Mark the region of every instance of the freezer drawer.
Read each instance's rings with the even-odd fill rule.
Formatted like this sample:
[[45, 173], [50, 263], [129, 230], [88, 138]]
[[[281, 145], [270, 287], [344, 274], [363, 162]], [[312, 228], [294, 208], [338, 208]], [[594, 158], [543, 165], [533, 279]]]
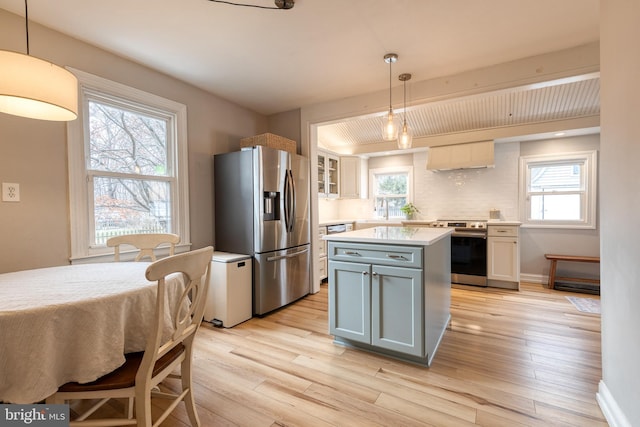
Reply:
[[205, 308], [204, 319], [216, 323], [220, 323], [224, 327], [231, 327], [252, 318], [252, 265], [251, 256], [224, 252], [214, 252], [212, 259], [209, 286]]
[[254, 275], [253, 308], [254, 314], [262, 315], [292, 302], [310, 293], [310, 249], [308, 244], [289, 249], [254, 255]]

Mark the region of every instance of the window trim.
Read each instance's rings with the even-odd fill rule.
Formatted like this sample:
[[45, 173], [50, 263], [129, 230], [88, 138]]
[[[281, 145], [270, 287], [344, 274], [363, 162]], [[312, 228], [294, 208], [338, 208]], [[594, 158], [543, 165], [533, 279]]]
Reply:
[[[534, 228], [591, 229], [596, 229], [597, 223], [596, 219], [597, 205], [597, 150], [590, 150], [578, 152], [524, 156], [520, 157], [519, 183], [520, 193], [519, 202], [521, 222], [523, 227]], [[529, 193], [528, 188], [529, 170], [531, 165], [554, 163], [563, 164], [583, 162], [584, 180], [584, 219], [579, 221], [565, 220], [535, 220], [529, 219], [530, 211]]]
[[[379, 174], [386, 174], [403, 173], [407, 173], [407, 203], [413, 203], [413, 166], [393, 166], [381, 168], [369, 169], [369, 194], [374, 202], [376, 198], [376, 193], [374, 192], [375, 182], [375, 176]], [[405, 218], [403, 216], [397, 216], [391, 217], [390, 215], [389, 219]], [[375, 213], [375, 218], [383, 218]], [[374, 212], [375, 210], [375, 202], [374, 204]]]
[[78, 70], [68, 68], [79, 80], [79, 118], [67, 123], [69, 186], [70, 209], [69, 216], [70, 223], [71, 263], [94, 262], [112, 257], [113, 249], [104, 246], [90, 247], [90, 219], [94, 216], [89, 212], [88, 193], [88, 172], [86, 166], [86, 151], [85, 146], [88, 136], [88, 131], [84, 125], [88, 117], [88, 92], [93, 100], [102, 96], [106, 99], [117, 97], [124, 106], [130, 101], [135, 110], [135, 104], [142, 104], [173, 121], [171, 138], [174, 142], [168, 156], [176, 170], [174, 174], [175, 185], [172, 189], [172, 212], [174, 227], [173, 232], [181, 236], [181, 242], [175, 252], [190, 250], [189, 198], [187, 130], [187, 110], [186, 105]]

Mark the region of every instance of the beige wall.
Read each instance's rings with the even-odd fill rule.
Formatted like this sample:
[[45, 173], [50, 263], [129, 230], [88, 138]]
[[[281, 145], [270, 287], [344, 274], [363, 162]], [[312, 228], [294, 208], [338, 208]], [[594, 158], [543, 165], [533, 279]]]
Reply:
[[[191, 241], [195, 249], [213, 243], [213, 207], [212, 154], [238, 149], [240, 138], [268, 131], [267, 118], [165, 75], [43, 27], [31, 23], [30, 28], [31, 54], [64, 66], [68, 66], [185, 104], [188, 112], [188, 128]], [[69, 223], [66, 129], [65, 123], [48, 122], [16, 117], [0, 113], [0, 182], [20, 183], [21, 203], [0, 202], [0, 233], [2, 240], [0, 247], [0, 272], [67, 264], [70, 254]], [[0, 9], [0, 48], [24, 52], [24, 19]]]
[[272, 115], [268, 117], [268, 124], [269, 132], [291, 139], [297, 142], [297, 153], [301, 154], [301, 131], [300, 118], [301, 110], [298, 109], [293, 110]]
[[600, 180], [602, 307], [602, 355], [603, 377], [598, 396], [611, 426], [640, 426], [640, 366], [638, 362], [640, 353], [640, 311], [637, 306], [640, 301], [640, 229], [637, 225], [640, 208], [640, 170], [639, 166], [640, 152], [640, 82], [638, 78], [640, 67], [640, 52], [636, 46], [640, 36], [638, 21], [640, 14], [640, 1], [601, 0], [601, 137]]

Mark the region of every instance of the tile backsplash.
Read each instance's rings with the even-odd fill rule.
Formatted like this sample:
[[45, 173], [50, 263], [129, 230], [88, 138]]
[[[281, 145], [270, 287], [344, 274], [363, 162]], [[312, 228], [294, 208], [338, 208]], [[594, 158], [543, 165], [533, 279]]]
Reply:
[[413, 155], [414, 165], [414, 202], [420, 210], [419, 217], [426, 219], [488, 219], [490, 210], [497, 209], [501, 211], [501, 219], [508, 220], [518, 220], [518, 168], [520, 151], [518, 142], [495, 144], [495, 168], [469, 169], [446, 171], [426, 171], [427, 152], [418, 152]]

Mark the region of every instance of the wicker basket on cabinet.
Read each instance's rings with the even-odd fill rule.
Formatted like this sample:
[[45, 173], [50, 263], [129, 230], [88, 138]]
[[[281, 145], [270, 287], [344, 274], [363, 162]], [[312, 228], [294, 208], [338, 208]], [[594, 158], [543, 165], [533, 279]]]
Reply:
[[240, 139], [240, 148], [249, 147], [253, 147], [259, 145], [290, 152], [290, 153], [295, 154], [297, 153], [297, 145], [296, 141], [277, 135], [270, 133], [266, 133], [258, 135]]

